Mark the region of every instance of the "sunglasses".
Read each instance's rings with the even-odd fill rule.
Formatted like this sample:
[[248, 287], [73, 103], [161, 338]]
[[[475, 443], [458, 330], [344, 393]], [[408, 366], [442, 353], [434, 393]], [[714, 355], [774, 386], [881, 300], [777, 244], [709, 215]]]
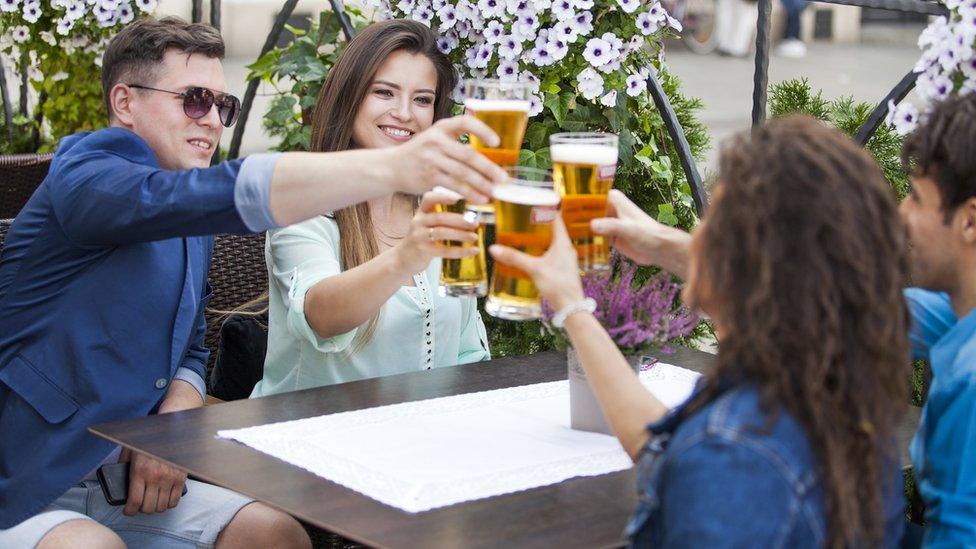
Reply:
[[216, 93], [209, 89], [202, 87], [191, 87], [183, 92], [176, 92], [135, 84], [128, 84], [128, 87], [168, 93], [181, 97], [183, 101], [183, 110], [186, 116], [192, 119], [200, 119], [207, 115], [215, 104], [220, 120], [225, 127], [230, 127], [236, 122], [241, 110], [241, 105], [239, 99], [232, 95], [221, 93]]

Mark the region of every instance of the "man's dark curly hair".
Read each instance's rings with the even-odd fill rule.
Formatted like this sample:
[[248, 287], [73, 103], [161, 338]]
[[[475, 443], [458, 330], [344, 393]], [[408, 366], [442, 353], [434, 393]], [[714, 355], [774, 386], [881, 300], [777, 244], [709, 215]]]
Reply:
[[902, 153], [902, 163], [906, 171], [912, 171], [912, 161], [914, 161], [914, 173], [932, 178], [935, 182], [941, 197], [941, 208], [945, 215], [945, 221], [949, 222], [949, 215], [966, 200], [976, 196], [976, 93], [962, 96], [953, 96], [936, 105], [924, 121], [904, 142]]

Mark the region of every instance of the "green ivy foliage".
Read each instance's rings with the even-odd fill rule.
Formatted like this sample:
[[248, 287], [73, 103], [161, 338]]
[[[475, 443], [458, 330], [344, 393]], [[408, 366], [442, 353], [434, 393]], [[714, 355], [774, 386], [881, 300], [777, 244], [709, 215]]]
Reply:
[[[769, 109], [771, 117], [779, 117], [795, 113], [806, 114], [825, 122], [853, 137], [876, 106], [865, 102], [856, 102], [850, 95], [829, 101], [822, 97], [822, 91], [813, 92], [807, 78], [784, 81], [769, 88]], [[903, 138], [886, 125], [882, 124], [864, 147], [875, 159], [900, 200], [910, 192], [909, 178], [902, 167], [900, 159]]]

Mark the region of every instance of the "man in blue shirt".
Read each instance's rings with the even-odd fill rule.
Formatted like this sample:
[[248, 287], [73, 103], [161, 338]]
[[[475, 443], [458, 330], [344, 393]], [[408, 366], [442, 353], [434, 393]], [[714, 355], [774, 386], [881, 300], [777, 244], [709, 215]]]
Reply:
[[[294, 153], [257, 155], [208, 167], [223, 128], [234, 124], [240, 103], [226, 93], [221, 61], [224, 50], [220, 34], [210, 27], [168, 18], [135, 22], [115, 36], [104, 55], [102, 79], [111, 128], [63, 138], [48, 175], [10, 227], [0, 262], [0, 547], [131, 546], [308, 546], [307, 536], [296, 520], [232, 492], [187, 479], [181, 471], [139, 454], [129, 455], [86, 432], [91, 424], [200, 407], [205, 394], [203, 380], [208, 351], [203, 347], [204, 308], [209, 297], [206, 281], [214, 232], [256, 232], [293, 223], [390, 192], [421, 193], [439, 184], [453, 189], [475, 202], [485, 202], [492, 181], [502, 181], [505, 173], [456, 139], [462, 133], [473, 133], [495, 144], [498, 136], [470, 116], [444, 120], [399, 147], [329, 153]], [[100, 464], [129, 460], [129, 491], [125, 508], [108, 506], [92, 474]]]
[[918, 286], [905, 292], [913, 319], [912, 348], [916, 358], [928, 360], [932, 371], [932, 380], [922, 414], [921, 423], [910, 448], [919, 490], [925, 505], [926, 531], [924, 541], [926, 547], [976, 547], [976, 105], [976, 95], [951, 98], [936, 106], [927, 119], [906, 141], [903, 153], [904, 164], [915, 161], [911, 193], [901, 204], [902, 216], [907, 225], [912, 246], [911, 250], [913, 283]]

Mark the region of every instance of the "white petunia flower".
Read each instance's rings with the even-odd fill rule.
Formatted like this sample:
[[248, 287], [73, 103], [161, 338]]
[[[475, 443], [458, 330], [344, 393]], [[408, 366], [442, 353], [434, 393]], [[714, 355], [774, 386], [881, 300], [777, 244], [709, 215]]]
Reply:
[[663, 25], [663, 20], [657, 20], [651, 16], [648, 12], [642, 12], [637, 17], [635, 22], [638, 29], [643, 35], [648, 36], [659, 30]]
[[609, 42], [600, 38], [591, 38], [587, 43], [583, 55], [584, 59], [592, 66], [597, 67], [604, 65], [611, 61], [613, 56], [613, 48]]
[[116, 11], [116, 15], [121, 23], [127, 24], [134, 20], [134, 15], [133, 11], [131, 7], [128, 3], [122, 3]]
[[0, 0], [0, 11], [5, 12], [13, 12], [18, 10], [20, 0]]
[[107, 10], [114, 12], [118, 8], [121, 3], [121, 0], [99, 0], [98, 4], [102, 9]]
[[953, 83], [951, 79], [943, 74], [935, 74], [927, 72], [920, 75], [917, 80], [916, 87], [919, 93], [924, 100], [932, 102], [937, 101], [941, 101], [948, 97], [953, 89]]
[[540, 67], [551, 65], [556, 61], [553, 56], [547, 42], [540, 45], [538, 44], [530, 51], [529, 56], [532, 63]]
[[486, 18], [499, 17], [505, 12], [506, 6], [504, 0], [479, 0], [477, 4], [479, 10], [482, 16]]
[[510, 34], [502, 37], [498, 45], [498, 56], [507, 60], [512, 60], [517, 59], [522, 52], [522, 43], [520, 39]]
[[528, 114], [529, 117], [533, 117], [541, 113], [544, 108], [544, 104], [542, 98], [535, 94], [531, 94], [529, 98], [530, 104], [530, 108]]
[[493, 55], [493, 50], [491, 46], [487, 44], [476, 44], [469, 48], [466, 53], [468, 67], [474, 69], [485, 69], [488, 65]]
[[579, 12], [573, 19], [569, 20], [569, 23], [576, 32], [578, 36], [585, 36], [593, 31], [593, 16], [591, 12], [586, 11], [584, 12]]
[[646, 15], [654, 22], [662, 26], [666, 23], [667, 17], [667, 13], [663, 6], [658, 2], [654, 2], [649, 8]]
[[646, 79], [647, 77], [640, 74], [629, 75], [626, 81], [627, 88], [626, 93], [630, 96], [634, 97], [639, 95], [647, 90], [647, 84]]
[[415, 7], [415, 0], [400, 0], [396, 5], [396, 9], [405, 14], [409, 14], [413, 12]]
[[444, 7], [450, 4], [445, 0], [432, 0], [431, 6], [435, 13], [440, 11]]
[[668, 26], [675, 30], [677, 32], [682, 33], [683, 27], [680, 21], [668, 14], [666, 18]]
[[551, 9], [552, 14], [560, 21], [564, 21], [574, 18], [576, 13], [575, 8], [575, 4], [573, 0], [554, 0]]
[[472, 30], [472, 24], [468, 21], [458, 20], [454, 27], [454, 28], [458, 35], [461, 39], [465, 39], [469, 38]]
[[554, 35], [567, 44], [575, 43], [579, 37], [579, 33], [575, 29], [569, 22], [559, 22], [553, 27], [552, 31]]
[[84, 3], [76, 0], [72, 2], [66, 7], [65, 14], [65, 18], [72, 22], [76, 21], [84, 16], [86, 12], [86, 8]]
[[509, 81], [513, 82], [518, 80], [519, 76], [518, 63], [514, 61], [506, 60], [501, 60], [496, 71], [497, 78], [503, 81]]
[[60, 81], [64, 80], [68, 78], [68, 73], [63, 71], [60, 71], [52, 76], [51, 79], [54, 81]]
[[583, 97], [589, 100], [592, 100], [602, 95], [604, 83], [602, 76], [589, 66], [577, 75], [578, 84], [577, 88]]
[[886, 124], [895, 128], [896, 133], [903, 136], [908, 134], [915, 130], [919, 120], [919, 113], [915, 106], [908, 102], [903, 102], [896, 106], [893, 101], [888, 101], [888, 114], [886, 117]]
[[64, 36], [68, 35], [70, 31], [73, 26], [73, 21], [66, 18], [61, 18], [57, 20], [56, 28], [56, 32], [60, 35]]
[[135, 0], [136, 6], [143, 12], [150, 12], [154, 11], [157, 7], [157, 0]]
[[569, 44], [556, 35], [554, 34], [550, 34], [548, 40], [548, 46], [552, 56], [555, 61], [560, 61], [568, 55], [569, 51]]
[[617, 0], [617, 2], [621, 8], [625, 13], [632, 13], [637, 10], [640, 6], [640, 0]]
[[446, 55], [452, 52], [459, 44], [459, 40], [455, 32], [449, 32], [437, 38], [437, 46], [440, 51]]
[[541, 86], [541, 82], [537, 76], [530, 71], [524, 71], [520, 76], [520, 80], [524, 83], [528, 84], [531, 93], [538, 94]]
[[575, 0], [575, 5], [578, 10], [590, 10], [595, 4], [594, 0]]
[[57, 46], [57, 42], [56, 38], [52, 32], [48, 31], [42, 31], [39, 36], [46, 43], [51, 46]]
[[961, 95], [967, 95], [971, 93], [976, 92], [976, 78], [967, 78], [964, 82], [960, 88], [958, 93]]
[[30, 33], [28, 27], [23, 25], [19, 25], [21, 26], [16, 26], [11, 29], [11, 37], [15, 43], [22, 43], [26, 41], [30, 38]]
[[442, 32], [449, 30], [457, 23], [456, 8], [450, 4], [446, 4], [439, 8], [436, 13], [441, 22], [438, 29]]
[[513, 33], [516, 34], [524, 40], [533, 40], [536, 36], [537, 30], [539, 26], [539, 20], [537, 16], [533, 14], [524, 14], [518, 16], [513, 27]]
[[412, 15], [411, 14], [411, 19], [423, 24], [428, 27], [430, 27], [434, 16], [434, 12], [432, 10], [429, 6], [425, 6], [414, 11]]
[[612, 90], [608, 92], [608, 93], [601, 97], [600, 102], [603, 105], [609, 107], [614, 107], [616, 103], [617, 94], [616, 90]]
[[976, 78], [976, 57], [970, 59], [966, 62], [960, 65], [960, 69], [962, 73], [965, 77], [969, 79]]
[[505, 28], [503, 24], [497, 20], [493, 20], [488, 22], [484, 30], [484, 36], [488, 44], [499, 44], [505, 36]]
[[552, 4], [552, 0], [533, 0], [532, 4], [536, 13], [541, 13], [546, 11], [550, 9]]
[[42, 13], [42, 11], [39, 3], [26, 3], [23, 8], [23, 19], [28, 22], [32, 23], [36, 23], [40, 17]]

